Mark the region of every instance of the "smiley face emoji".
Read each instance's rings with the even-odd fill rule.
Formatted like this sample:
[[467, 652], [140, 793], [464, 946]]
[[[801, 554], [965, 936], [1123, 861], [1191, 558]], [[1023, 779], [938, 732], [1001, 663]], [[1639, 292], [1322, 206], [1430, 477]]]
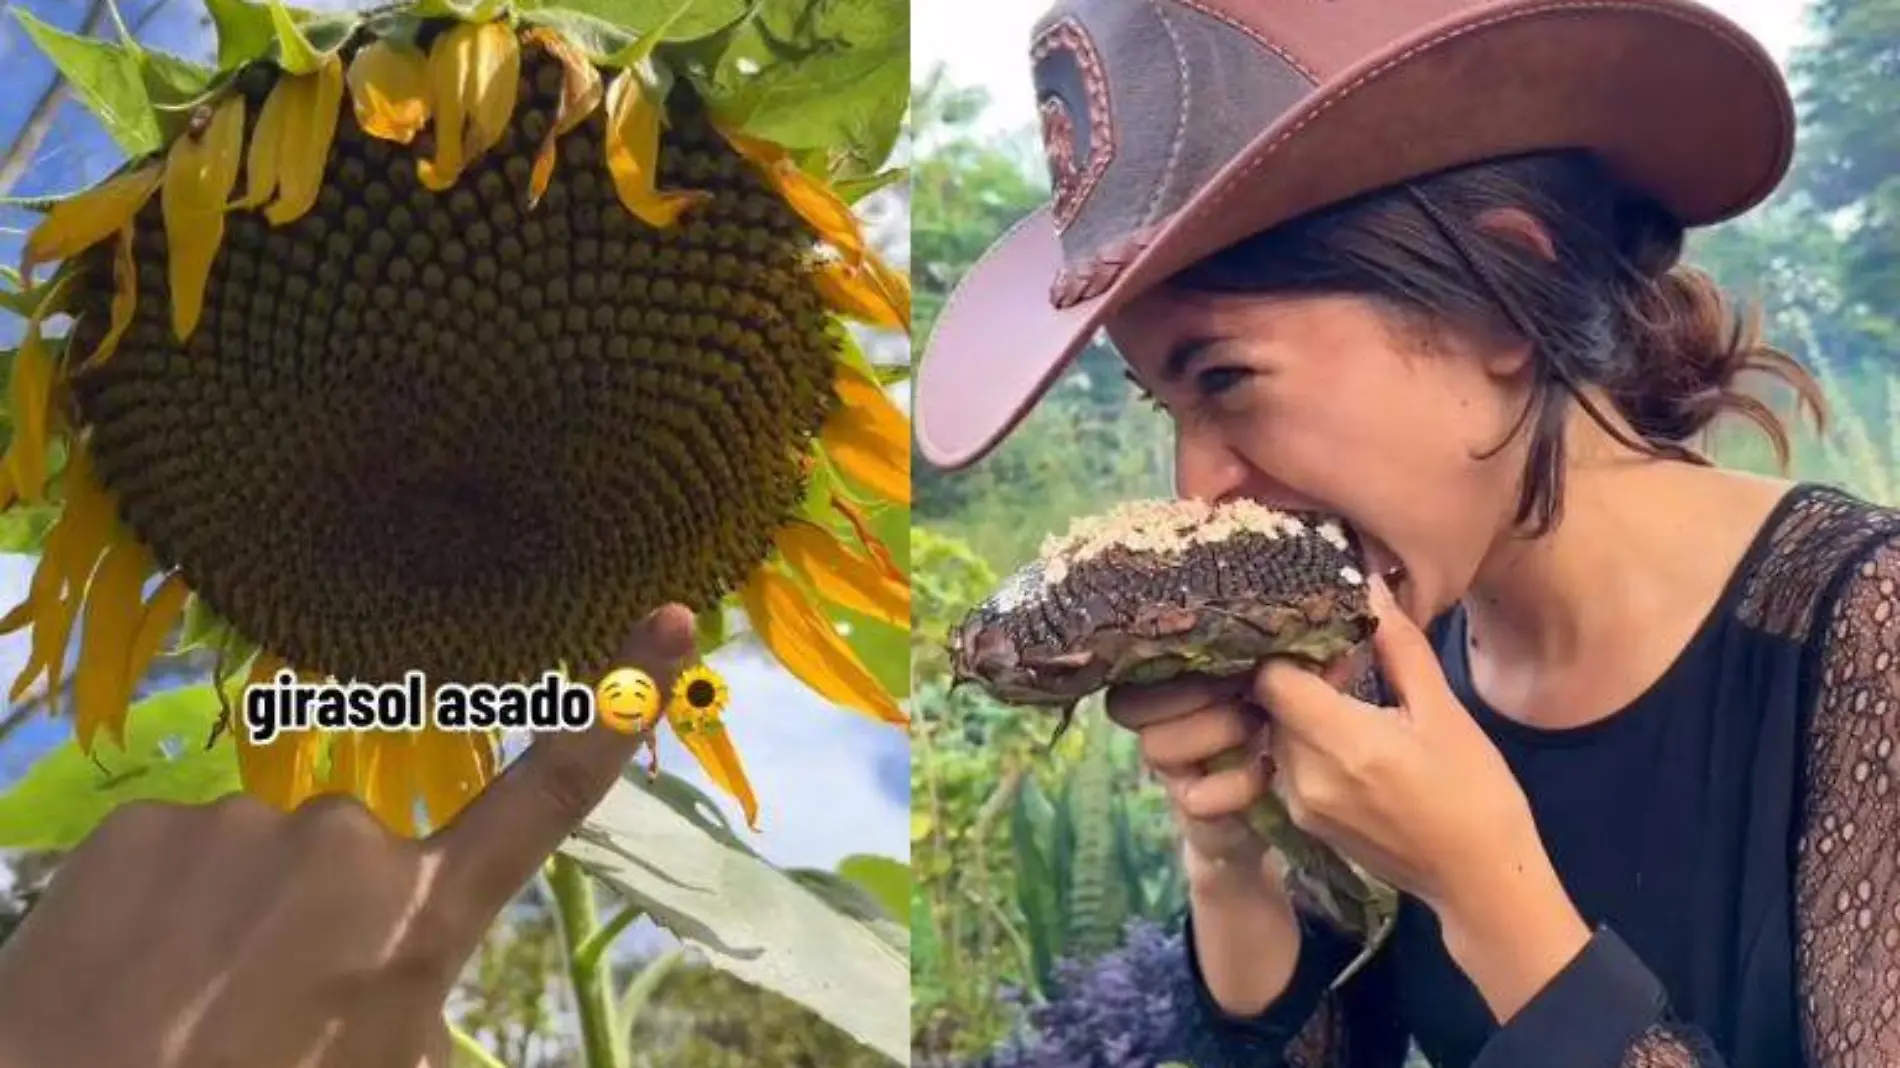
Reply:
[[650, 729], [659, 716], [662, 705], [659, 689], [652, 678], [644, 672], [634, 668], [621, 668], [610, 673], [599, 682], [596, 689], [596, 706], [598, 715], [607, 726], [621, 733], [630, 734]]

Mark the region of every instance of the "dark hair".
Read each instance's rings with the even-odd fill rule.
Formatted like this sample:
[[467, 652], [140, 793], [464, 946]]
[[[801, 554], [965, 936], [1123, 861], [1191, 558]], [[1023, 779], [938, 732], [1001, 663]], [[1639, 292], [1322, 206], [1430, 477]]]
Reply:
[[[1532, 346], [1533, 390], [1523, 416], [1499, 449], [1529, 425], [1531, 438], [1516, 521], [1535, 520], [1533, 534], [1549, 530], [1562, 510], [1564, 420], [1570, 402], [1582, 403], [1592, 418], [1626, 445], [1647, 453], [1704, 462], [1684, 444], [1724, 413], [1740, 414], [1766, 433], [1784, 469], [1792, 452], [1787, 428], [1765, 402], [1738, 389], [1738, 376], [1756, 370], [1786, 382], [1824, 425], [1827, 407], [1819, 385], [1793, 358], [1761, 341], [1758, 311], [1740, 312], [1705, 272], [1679, 263], [1685, 230], [1666, 209], [1611, 177], [1594, 157], [1584, 152], [1555, 152], [1509, 158], [1451, 170], [1323, 209], [1261, 233], [1197, 263], [1171, 280], [1183, 290], [1226, 293], [1340, 293], [1366, 296], [1427, 331], [1448, 325], [1485, 337], [1526, 339]], [[1482, 215], [1500, 209], [1518, 209], [1536, 220], [1550, 240], [1555, 261], [1509, 233], [1480, 225]], [[1641, 440], [1632, 442], [1579, 393], [1588, 385], [1602, 386]]]

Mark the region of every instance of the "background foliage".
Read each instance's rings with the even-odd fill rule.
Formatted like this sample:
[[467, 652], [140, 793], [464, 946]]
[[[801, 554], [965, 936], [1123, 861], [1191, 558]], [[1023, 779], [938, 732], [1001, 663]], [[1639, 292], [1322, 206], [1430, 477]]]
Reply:
[[[1129, 738], [1082, 710], [1075, 734], [1049, 753], [1039, 747], [1051, 725], [1042, 714], [1006, 711], [968, 691], [949, 692], [940, 642], [949, 622], [1072, 517], [1132, 496], [1169, 493], [1169, 428], [1125, 386], [1113, 352], [1092, 346], [1019, 430], [991, 457], [963, 473], [943, 474], [914, 457], [916, 597], [913, 771], [913, 1048], [917, 1063], [1004, 1066], [1150, 1064], [1167, 1017], [1167, 997], [1152, 989], [1179, 962], [1172, 826], [1161, 799], [1138, 772]], [[1735, 222], [1693, 235], [1687, 258], [1760, 305], [1769, 338], [1822, 376], [1834, 413], [1831, 434], [1801, 433], [1792, 476], [1844, 486], [1879, 501], [1900, 502], [1900, 83], [1900, 0], [1818, 0], [1813, 43], [1791, 60], [1804, 126], [1795, 170], [1771, 203]], [[951, 84], [940, 70], [924, 73], [912, 90], [918, 152], [914, 170], [913, 234], [919, 345], [956, 280], [1008, 224], [1047, 197], [1043, 163], [1032, 130], [1009, 140], [975, 130], [987, 104], [982, 91]], [[1747, 429], [1719, 431], [1708, 446], [1727, 462], [1773, 471], [1771, 450]]]

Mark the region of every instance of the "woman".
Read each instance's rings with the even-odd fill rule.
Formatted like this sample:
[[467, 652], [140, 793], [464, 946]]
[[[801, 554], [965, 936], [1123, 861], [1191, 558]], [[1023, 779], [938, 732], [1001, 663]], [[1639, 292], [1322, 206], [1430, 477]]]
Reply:
[[[1203, 499], [1243, 497], [1339, 513], [1361, 534], [1375, 571], [1377, 689], [1361, 700], [1290, 664], [1270, 663], [1237, 685], [1184, 683], [1111, 693], [1109, 714], [1132, 731], [1175, 804], [1190, 892], [1187, 940], [1201, 1014], [1183, 1030], [1191, 1063], [1397, 1067], [1414, 1041], [1436, 1067], [1900, 1065], [1900, 783], [1900, 514], [1832, 491], [1712, 467], [1686, 444], [1721, 414], [1743, 414], [1786, 450], [1786, 431], [1737, 376], [1766, 371], [1814, 402], [1819, 391], [1797, 364], [1760, 344], [1706, 278], [1677, 263], [1685, 227], [1733, 216], [1764, 197], [1785, 170], [1792, 125], [1780, 77], [1740, 31], [1689, 3], [1220, 4], [1073, 6], [1046, 18], [1034, 50], [1056, 197], [975, 267], [944, 311], [918, 379], [917, 432], [928, 460], [962, 467], [990, 449], [1098, 326], [1108, 330], [1136, 383], [1175, 420], [1178, 492]], [[1358, 949], [1291, 901], [1262, 842], [1237, 817], [1268, 788], [1281, 793], [1298, 822], [1403, 891], [1398, 929], [1368, 965], [1331, 987]], [[1209, 758], [1245, 746], [1261, 759], [1210, 775]]]

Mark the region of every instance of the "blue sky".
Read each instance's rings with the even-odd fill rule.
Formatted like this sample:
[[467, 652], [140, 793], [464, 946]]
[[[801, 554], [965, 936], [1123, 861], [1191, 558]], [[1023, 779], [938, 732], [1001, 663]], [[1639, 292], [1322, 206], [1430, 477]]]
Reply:
[[[728, 724], [761, 801], [761, 829], [755, 845], [774, 862], [829, 867], [848, 854], [867, 852], [905, 859], [908, 854], [908, 746], [903, 730], [876, 724], [818, 698], [755, 649], [742, 645], [713, 657], [713, 664], [725, 674], [735, 695]], [[115, 146], [86, 112], [69, 99], [28, 175], [8, 193], [23, 196], [80, 188], [106, 175], [120, 160]], [[0, 143], [11, 143], [53, 71], [9, 13], [0, 19]], [[202, 61], [210, 56], [213, 42], [202, 20], [202, 0], [184, 0], [162, 6], [139, 36], [149, 45]], [[65, 722], [37, 721], [0, 743], [0, 788], [11, 782], [39, 751], [66, 736]], [[60, 28], [76, 31], [86, 12], [81, 0], [0, 0], [0, 11], [17, 6]], [[24, 596], [34, 560], [0, 554], [0, 612]], [[3, 691], [25, 660], [26, 636], [0, 637], [0, 713], [8, 707]], [[0, 209], [0, 262], [18, 263], [21, 229], [30, 217], [16, 210]], [[670, 737], [662, 740], [662, 765], [712, 790], [690, 757]], [[121, 0], [128, 24], [144, 15], [154, 0]], [[0, 316], [0, 344], [17, 336], [17, 323]], [[733, 823], [743, 825], [736, 805], [725, 805]]]

